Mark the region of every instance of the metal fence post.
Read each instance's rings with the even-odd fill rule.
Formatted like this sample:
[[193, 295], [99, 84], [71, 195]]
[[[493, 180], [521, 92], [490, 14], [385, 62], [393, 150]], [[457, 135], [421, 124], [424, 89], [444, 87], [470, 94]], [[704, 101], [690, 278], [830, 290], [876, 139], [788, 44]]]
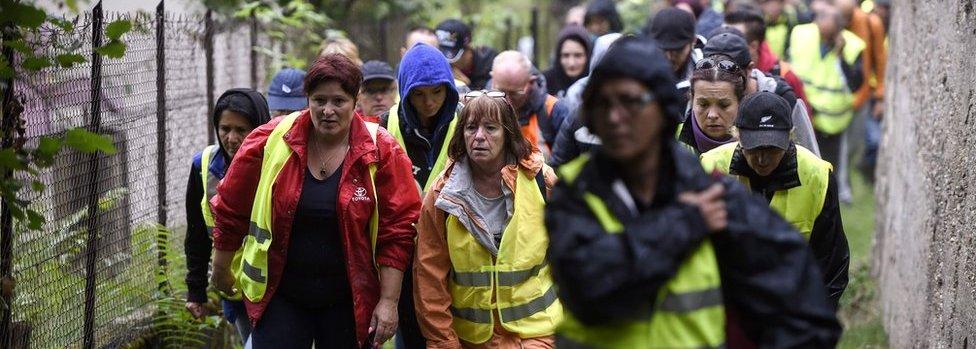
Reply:
[[537, 6], [533, 6], [531, 12], [531, 18], [530, 27], [531, 35], [533, 40], [532, 51], [532, 55], [531, 59], [534, 65], [538, 67], [539, 65], [538, 59], [539, 55], [539, 10]]
[[215, 101], [214, 92], [215, 87], [214, 78], [214, 50], [213, 45], [214, 25], [212, 15], [212, 10], [208, 9], [205, 16], [205, 22], [204, 45], [206, 65], [207, 107], [207, 114], [206, 116], [208, 132], [208, 144], [215, 144], [215, 135], [214, 124], [210, 121], [213, 114]]
[[[158, 222], [161, 227], [167, 227], [168, 223], [167, 200], [167, 181], [166, 154], [167, 143], [166, 120], [166, 79], [165, 38], [165, 17], [164, 0], [160, 0], [156, 10], [156, 91], [157, 103], [156, 107], [157, 169], [157, 208]], [[160, 248], [157, 252], [157, 263], [160, 268], [160, 273], [166, 274], [167, 266], [166, 249]], [[168, 288], [168, 279], [162, 277], [157, 289], [164, 290]], [[165, 232], [160, 230], [156, 234], [163, 234]], [[157, 235], [157, 242], [161, 236]]]
[[[89, 196], [87, 206], [88, 213], [87, 222], [86, 269], [83, 346], [87, 349], [94, 348], [94, 331], [96, 292], [96, 266], [98, 247], [98, 205], [99, 153], [94, 153], [89, 156], [89, 173], [88, 190]], [[94, 50], [102, 45], [103, 15], [102, 3], [100, 0], [92, 10], [92, 45], [91, 68], [91, 116], [89, 128], [91, 132], [100, 133], [101, 129], [101, 73], [102, 57]]]
[[[0, 287], [0, 304], [3, 304], [2, 309], [2, 320], [0, 320], [0, 348], [11, 348], [13, 332], [12, 319], [13, 282], [12, 275], [12, 246], [13, 234], [12, 229], [13, 221], [8, 202], [3, 200], [0, 210]], [[3, 133], [2, 148], [6, 149], [13, 146], [13, 125], [15, 125], [15, 112], [10, 107], [14, 100], [14, 79], [5, 79], [1, 108], [4, 108], [3, 112], [2, 129]], [[13, 65], [13, 49], [9, 46], [4, 46], [2, 50], [3, 56], [9, 64]], [[10, 171], [0, 174], [5, 179], [12, 175]], [[6, 290], [6, 283], [10, 283], [10, 289]], [[4, 42], [7, 42], [7, 34], [4, 34]]]

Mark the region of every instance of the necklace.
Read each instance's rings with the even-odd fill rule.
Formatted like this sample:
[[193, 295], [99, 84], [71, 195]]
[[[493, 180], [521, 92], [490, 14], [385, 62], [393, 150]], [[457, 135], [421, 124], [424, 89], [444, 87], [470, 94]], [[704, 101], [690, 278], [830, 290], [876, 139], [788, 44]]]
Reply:
[[324, 178], [334, 172], [338, 166], [336, 164], [336, 160], [343, 158], [349, 148], [349, 143], [344, 144], [336, 149], [329, 151], [323, 149], [319, 149], [320, 145], [313, 140], [308, 144], [311, 144], [309, 158], [309, 162], [312, 163], [313, 154], [314, 152], [316, 158], [324, 158], [316, 165], [319, 175]]

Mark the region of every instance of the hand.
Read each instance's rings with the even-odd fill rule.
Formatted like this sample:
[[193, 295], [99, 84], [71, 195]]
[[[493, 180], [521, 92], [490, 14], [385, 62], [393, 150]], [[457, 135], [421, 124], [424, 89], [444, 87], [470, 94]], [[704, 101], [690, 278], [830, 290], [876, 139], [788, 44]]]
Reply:
[[393, 337], [397, 329], [398, 319], [397, 301], [381, 298], [374, 310], [370, 325], [368, 332], [375, 332], [373, 347], [374, 346], [378, 347], [388, 340]]
[[235, 280], [233, 276], [229, 270], [223, 269], [214, 268], [211, 282], [217, 290], [227, 295], [232, 295], [236, 293], [235, 288], [234, 290]]
[[727, 213], [726, 206], [722, 197], [725, 188], [720, 184], [716, 183], [701, 193], [686, 192], [679, 194], [679, 201], [685, 204], [698, 207], [701, 214], [705, 221], [709, 231], [714, 233], [722, 231], [727, 228]]
[[207, 310], [202, 303], [190, 302], [186, 302], [185, 307], [191, 314], [195, 318], [199, 319], [207, 315]]
[[885, 108], [884, 101], [882, 100], [876, 100], [873, 106], [872, 113], [873, 118], [876, 120], [881, 120], [883, 116]]

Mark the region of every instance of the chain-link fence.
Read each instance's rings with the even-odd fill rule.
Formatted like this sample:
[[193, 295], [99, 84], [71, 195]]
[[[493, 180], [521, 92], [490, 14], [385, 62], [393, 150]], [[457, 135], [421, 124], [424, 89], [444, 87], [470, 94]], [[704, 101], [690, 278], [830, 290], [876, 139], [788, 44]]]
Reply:
[[[13, 223], [12, 256], [15, 287], [4, 340], [13, 348], [118, 347], [152, 331], [159, 299], [180, 293], [185, 266], [181, 264], [183, 233], [186, 221], [184, 208], [185, 188], [193, 155], [214, 139], [208, 113], [215, 97], [232, 86], [263, 89], [271, 59], [252, 53], [252, 43], [269, 43], [253, 21], [217, 20], [208, 15], [173, 15], [158, 7], [157, 14], [103, 13], [99, 4], [92, 12], [79, 16], [71, 33], [55, 27], [46, 28], [30, 43], [41, 51], [67, 46], [90, 60], [69, 68], [47, 68], [37, 72], [21, 71], [13, 92], [24, 108], [22, 115], [29, 147], [43, 136], [64, 134], [69, 128], [84, 127], [110, 136], [119, 152], [109, 155], [92, 155], [69, 151], [62, 152], [51, 167], [38, 175], [47, 190], [22, 196], [49, 221], [37, 232]], [[104, 35], [104, 24], [116, 19], [129, 19], [134, 28], [122, 38], [127, 46], [124, 58], [94, 57], [92, 52]]]

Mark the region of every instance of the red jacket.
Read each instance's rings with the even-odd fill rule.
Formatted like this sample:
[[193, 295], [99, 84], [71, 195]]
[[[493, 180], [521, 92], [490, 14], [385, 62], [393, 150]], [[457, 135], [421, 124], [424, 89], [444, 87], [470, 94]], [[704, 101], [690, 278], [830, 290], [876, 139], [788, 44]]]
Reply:
[[[373, 264], [368, 227], [374, 205], [367, 164], [377, 162], [376, 185], [379, 201], [379, 229], [376, 248], [376, 263], [404, 271], [412, 257], [416, 232], [413, 224], [418, 220], [421, 203], [411, 171], [411, 162], [392, 136], [381, 128], [377, 135], [378, 146], [372, 141], [364, 122], [358, 114], [352, 118], [349, 134], [350, 147], [343, 162], [338, 190], [337, 211], [344, 245], [347, 273], [351, 288], [357, 337], [360, 343], [366, 339], [368, 326], [380, 295], [380, 286], [377, 272]], [[282, 121], [279, 117], [256, 129], [245, 139], [217, 190], [218, 194], [211, 202], [216, 225], [213, 232], [215, 249], [225, 251], [237, 251], [248, 231], [253, 200], [261, 171], [264, 147], [271, 132]], [[306, 141], [312, 124], [307, 109], [298, 118], [283, 138], [293, 151], [274, 183], [272, 197], [272, 227], [273, 237], [268, 258], [269, 277], [266, 293], [260, 303], [246, 302], [247, 311], [253, 325], [257, 324], [280, 282], [284, 266], [294, 214], [302, 189], [306, 165]]]
[[767, 42], [763, 41], [760, 45], [758, 52], [759, 57], [756, 61], [756, 68], [765, 73], [770, 73], [779, 64], [779, 74], [793, 89], [796, 96], [804, 101], [809, 116], [812, 121], [813, 113], [813, 109], [806, 96], [803, 83], [796, 74], [792, 71], [792, 67], [786, 62], [781, 61], [771, 49]]

